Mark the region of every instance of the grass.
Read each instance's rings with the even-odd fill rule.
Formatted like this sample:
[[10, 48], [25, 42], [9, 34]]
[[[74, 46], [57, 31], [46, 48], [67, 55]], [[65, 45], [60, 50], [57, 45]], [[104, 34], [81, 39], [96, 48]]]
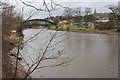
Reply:
[[105, 30], [99, 30], [94, 28], [96, 27], [83, 27], [73, 26], [58, 26], [58, 28], [57, 28], [54, 26], [53, 26], [48, 29], [54, 30], [63, 31], [67, 31], [67, 28], [69, 27], [69, 31], [71, 32], [75, 32], [88, 33], [96, 33], [107, 34], [112, 32], [116, 30], [117, 29]]

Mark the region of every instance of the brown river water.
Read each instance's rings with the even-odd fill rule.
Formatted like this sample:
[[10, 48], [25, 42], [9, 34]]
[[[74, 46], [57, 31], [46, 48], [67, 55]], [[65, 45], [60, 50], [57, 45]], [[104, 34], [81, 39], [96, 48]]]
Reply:
[[[64, 35], [57, 38], [56, 37], [52, 44], [56, 42], [54, 41], [64, 40], [54, 48], [56, 48], [56, 50], [50, 53], [53, 53], [58, 50], [63, 49], [65, 53], [64, 57], [65, 56], [76, 57], [76, 59], [70, 62], [68, 66], [60, 66], [56, 67], [46, 68], [39, 69], [35, 71], [31, 74], [32, 77], [37, 78], [117, 78], [118, 76], [118, 35], [114, 35], [98, 34], [92, 34], [80, 33], [70, 32], [66, 32]], [[38, 55], [38, 53], [44, 49], [46, 42], [50, 39], [51, 35], [56, 31], [48, 30], [43, 30], [42, 32], [29, 42], [25, 44], [24, 48], [21, 51], [23, 56], [30, 65], [32, 63], [32, 59], [34, 61]], [[24, 42], [35, 34], [41, 30], [39, 29], [28, 29], [23, 31], [25, 37], [24, 38]], [[42, 64], [51, 64], [52, 62], [53, 61], [48, 61], [44, 63]], [[65, 33], [61, 31], [57, 33], [60, 34]], [[23, 64], [26, 68], [24, 61]]]

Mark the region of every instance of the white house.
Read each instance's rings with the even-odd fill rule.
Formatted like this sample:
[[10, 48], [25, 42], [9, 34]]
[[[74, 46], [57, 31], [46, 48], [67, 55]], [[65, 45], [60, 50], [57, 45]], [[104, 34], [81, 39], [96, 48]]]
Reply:
[[109, 21], [109, 17], [108, 13], [98, 13], [96, 16], [96, 22], [108, 22]]
[[108, 22], [110, 20], [108, 19], [103, 18], [96, 20], [96, 22]]

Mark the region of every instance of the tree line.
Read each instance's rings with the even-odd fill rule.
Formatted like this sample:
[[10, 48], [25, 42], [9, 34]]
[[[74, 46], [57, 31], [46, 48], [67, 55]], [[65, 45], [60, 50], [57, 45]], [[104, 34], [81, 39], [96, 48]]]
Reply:
[[[68, 8], [70, 7], [65, 8], [63, 14], [60, 16], [51, 17], [52, 19], [55, 23], [57, 26], [59, 23], [59, 21], [66, 20], [70, 20], [70, 19], [74, 21], [75, 24], [76, 22], [79, 26], [81, 22], [86, 22], [84, 23], [91, 22], [95, 24], [95, 28], [98, 29], [102, 30], [107, 29], [107, 30], [116, 28], [119, 29], [120, 23], [120, 7], [117, 5], [113, 6], [115, 5], [106, 5], [108, 6], [104, 6], [106, 7], [111, 11], [107, 13], [98, 13], [97, 14], [96, 10], [93, 12], [92, 8], [86, 7], [84, 11], [85, 12], [82, 12], [82, 8], [80, 7], [76, 8], [72, 9], [74, 8]], [[110, 21], [106, 22], [99, 22], [95, 21], [97, 20], [97, 18], [96, 16], [100, 16], [101, 19], [104, 15], [105, 15], [107, 14], [108, 20]], [[102, 14], [103, 16], [99, 15]]]

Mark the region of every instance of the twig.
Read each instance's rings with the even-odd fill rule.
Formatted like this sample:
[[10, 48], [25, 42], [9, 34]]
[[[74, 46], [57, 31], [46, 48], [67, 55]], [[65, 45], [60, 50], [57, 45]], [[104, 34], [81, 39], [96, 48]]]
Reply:
[[47, 50], [53, 39], [57, 32], [57, 30], [53, 35], [50, 40], [43, 53], [41, 57], [37, 63], [34, 65], [36, 65], [30, 72], [30, 70], [32, 67], [28, 70], [26, 75], [24, 79], [24, 80], [35, 70], [36, 70], [39, 65], [44, 57], [45, 54]]
[[41, 30], [29, 39], [22, 43], [26, 43], [34, 38], [39, 34], [40, 34], [40, 32], [44, 29], [41, 29]]

